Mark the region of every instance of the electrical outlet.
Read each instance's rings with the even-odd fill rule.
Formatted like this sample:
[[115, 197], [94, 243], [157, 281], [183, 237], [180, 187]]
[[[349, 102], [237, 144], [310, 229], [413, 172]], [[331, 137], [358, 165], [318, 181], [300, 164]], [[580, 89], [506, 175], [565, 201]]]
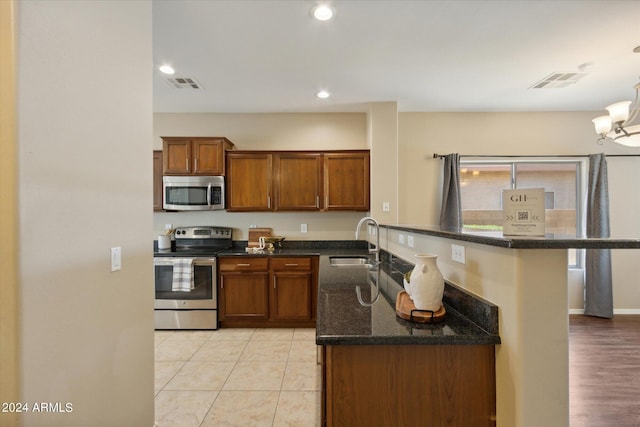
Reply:
[[451, 247], [451, 256], [452, 260], [460, 263], [465, 264], [465, 247], [461, 245], [452, 244]]
[[111, 250], [111, 270], [112, 272], [121, 270], [121, 247], [112, 247]]
[[307, 225], [308, 224], [301, 224], [301, 225], [300, 229], [301, 233], [307, 233], [308, 228]]
[[248, 227], [252, 229], [254, 228], [257, 228], [257, 225], [256, 224], [252, 224]]
[[383, 212], [390, 212], [390, 203], [388, 202], [383, 202], [383, 204], [382, 208]]
[[399, 234], [398, 238], [398, 242], [401, 244], [404, 244], [405, 238], [404, 240], [404, 236], [403, 234]]
[[414, 246], [414, 237], [410, 235], [408, 235], [407, 238], [407, 245], [411, 248], [415, 247]]
[[170, 230], [174, 227], [173, 226], [172, 224], [165, 224], [165, 230]]

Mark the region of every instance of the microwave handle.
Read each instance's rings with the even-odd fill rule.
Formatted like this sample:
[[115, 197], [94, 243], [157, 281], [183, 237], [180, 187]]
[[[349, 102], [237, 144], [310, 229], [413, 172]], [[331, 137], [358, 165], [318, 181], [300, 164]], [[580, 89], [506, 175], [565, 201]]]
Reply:
[[212, 183], [211, 182], [208, 183], [207, 192], [207, 203], [210, 208], [212, 203], [211, 197], [212, 185]]

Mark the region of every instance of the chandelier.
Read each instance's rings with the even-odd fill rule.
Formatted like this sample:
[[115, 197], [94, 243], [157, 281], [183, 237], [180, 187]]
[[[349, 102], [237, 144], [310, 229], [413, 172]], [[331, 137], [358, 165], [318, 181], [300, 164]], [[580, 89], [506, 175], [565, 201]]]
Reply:
[[634, 86], [636, 94], [635, 101], [623, 101], [612, 104], [606, 107], [609, 115], [598, 117], [592, 120], [595, 126], [596, 133], [600, 135], [597, 143], [602, 145], [607, 140], [612, 141], [627, 146], [636, 147], [640, 147], [640, 121], [635, 122], [639, 115], [640, 109], [639, 97], [640, 83]]

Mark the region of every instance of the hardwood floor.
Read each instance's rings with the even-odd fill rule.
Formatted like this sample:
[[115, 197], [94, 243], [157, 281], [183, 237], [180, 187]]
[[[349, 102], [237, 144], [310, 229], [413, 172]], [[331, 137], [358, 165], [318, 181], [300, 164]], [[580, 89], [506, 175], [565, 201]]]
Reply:
[[640, 315], [616, 315], [612, 320], [579, 315], [570, 315], [569, 347], [570, 409], [570, 427], [640, 427]]

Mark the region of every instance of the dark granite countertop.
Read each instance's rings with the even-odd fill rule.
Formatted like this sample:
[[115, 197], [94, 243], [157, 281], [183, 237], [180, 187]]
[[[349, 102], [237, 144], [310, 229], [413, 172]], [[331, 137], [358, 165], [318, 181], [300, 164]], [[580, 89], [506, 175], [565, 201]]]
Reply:
[[[402, 344], [439, 345], [461, 344], [468, 345], [492, 345], [500, 343], [497, 324], [497, 307], [483, 300], [477, 298], [450, 284], [446, 285], [444, 300], [446, 315], [442, 323], [426, 324], [407, 321], [397, 316], [395, 312], [395, 298], [402, 288], [403, 273], [411, 269], [412, 265], [384, 253], [379, 269], [370, 270], [364, 267], [330, 267], [329, 255], [321, 255], [320, 262], [318, 304], [318, 314], [316, 332], [316, 344], [321, 345], [398, 345]], [[356, 285], [361, 287], [363, 300], [370, 302], [374, 288], [370, 283], [375, 282], [376, 270], [381, 294], [376, 302], [371, 306], [364, 306], [359, 303], [355, 291]], [[366, 251], [352, 251], [351, 254], [366, 253]]]
[[[367, 249], [367, 242], [363, 240], [337, 240], [325, 241], [285, 240], [282, 245], [273, 251], [247, 252], [245, 248], [247, 247], [247, 241], [233, 241], [233, 247], [229, 249], [218, 252], [214, 251], [205, 255], [207, 256], [313, 256], [317, 256], [325, 254], [346, 254], [355, 253], [352, 251], [362, 251]], [[199, 255], [205, 253], [201, 251], [176, 251], [175, 247], [171, 249], [161, 250], [157, 249], [157, 241], [154, 240], [154, 256], [161, 257], [170, 257], [182, 254], [186, 256]]]
[[501, 231], [474, 231], [463, 229], [445, 229], [438, 226], [399, 224], [381, 224], [380, 228], [385, 228], [410, 232], [482, 244], [507, 248], [522, 249], [565, 249], [569, 248], [604, 249], [640, 249], [640, 239], [636, 238], [584, 238], [573, 236], [548, 233], [543, 237], [504, 236]]
[[331, 241], [300, 241], [293, 240], [282, 242], [281, 247], [277, 247], [272, 251], [246, 252], [247, 241], [234, 241], [234, 248], [218, 253], [219, 256], [311, 256], [343, 254], [366, 253], [367, 242], [363, 240]]
[[[407, 321], [398, 317], [395, 312], [395, 299], [402, 286], [404, 273], [412, 269], [413, 265], [384, 251], [380, 254], [382, 262], [377, 269], [372, 270], [362, 267], [353, 268], [331, 267], [328, 260], [332, 256], [367, 255], [367, 241], [347, 241], [286, 241], [272, 252], [249, 253], [245, 251], [247, 241], [234, 241], [231, 249], [217, 253], [217, 256], [319, 256], [318, 313], [316, 332], [316, 342], [320, 345], [364, 345], [420, 344], [435, 345], [460, 344], [492, 345], [501, 343], [498, 334], [497, 307], [449, 283], [445, 283], [444, 305], [447, 312], [444, 321], [432, 324], [425, 324]], [[355, 287], [361, 285], [363, 300], [370, 301], [372, 288], [369, 281], [374, 278], [377, 271], [381, 293], [376, 303], [369, 307], [362, 306], [356, 298]], [[156, 241], [154, 247], [156, 255], [170, 256], [172, 250], [158, 251]]]

